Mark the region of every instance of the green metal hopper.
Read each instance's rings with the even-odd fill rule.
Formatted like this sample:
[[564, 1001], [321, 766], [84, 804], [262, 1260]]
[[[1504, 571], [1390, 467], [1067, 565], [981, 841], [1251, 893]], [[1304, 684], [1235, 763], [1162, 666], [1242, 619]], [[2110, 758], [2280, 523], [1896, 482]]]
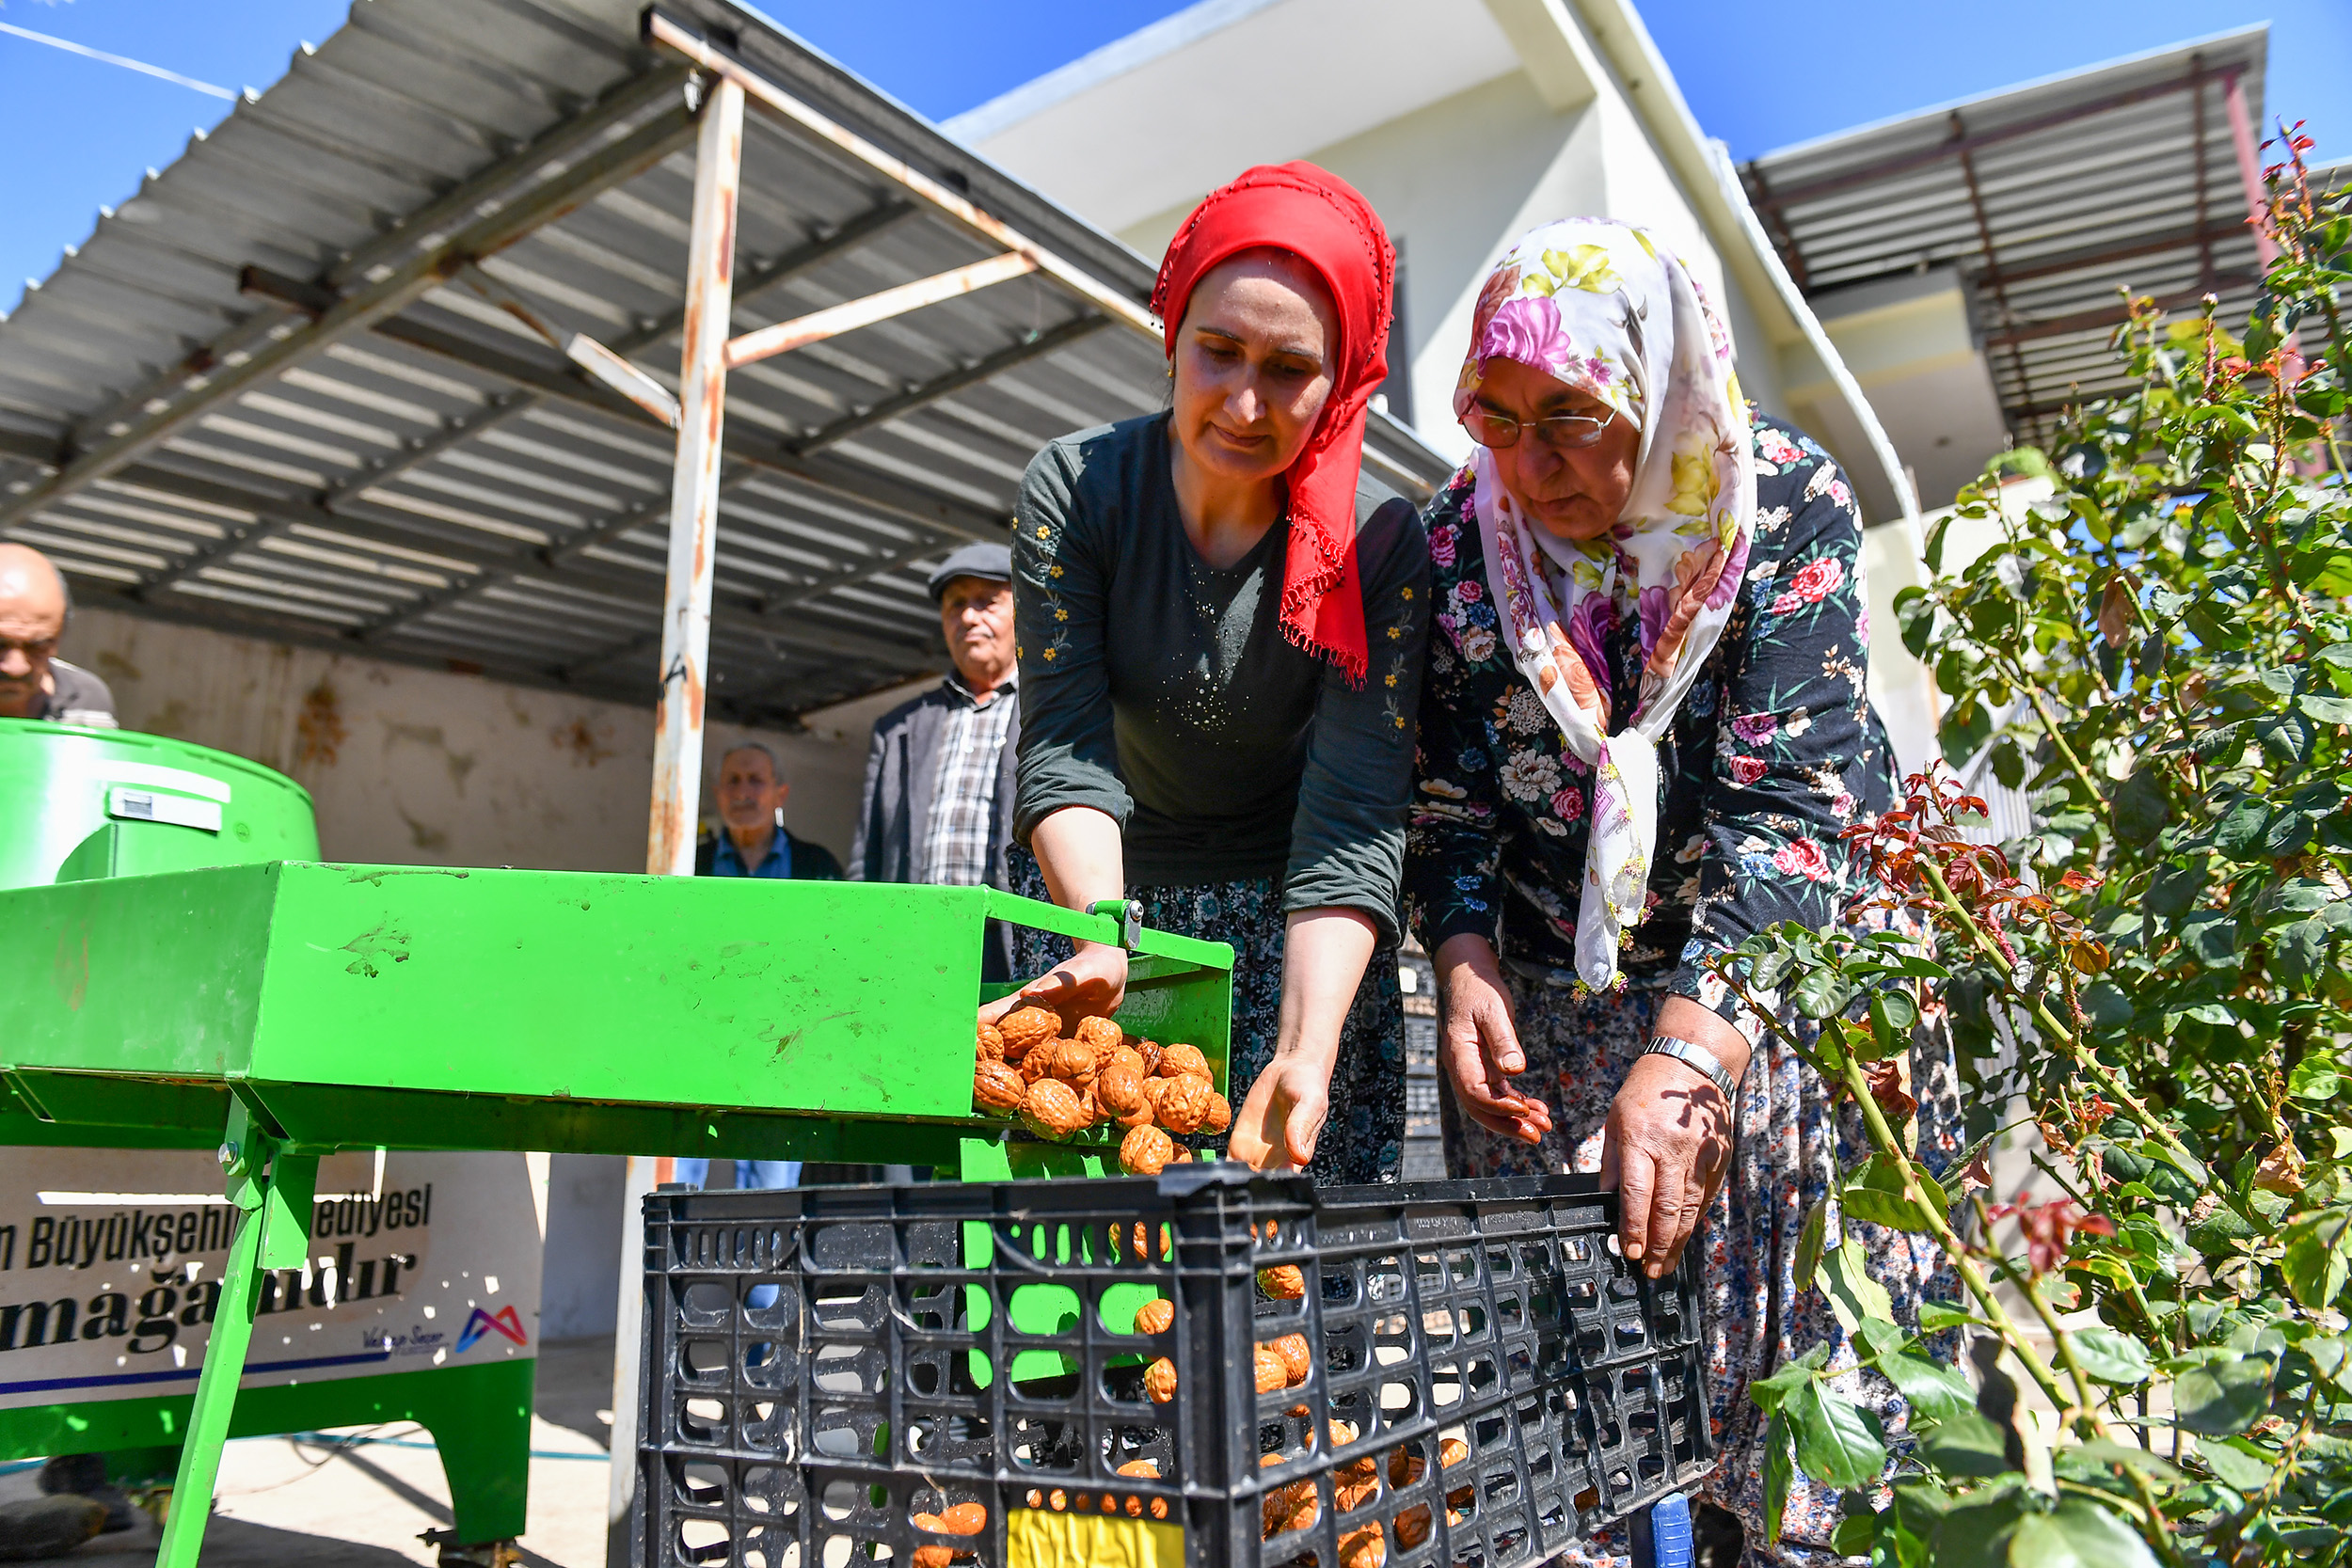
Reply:
[[[302, 1264], [318, 1157], [353, 1148], [537, 1150], [908, 1162], [985, 1176], [1099, 1172], [1105, 1148], [1038, 1146], [969, 1112], [982, 937], [990, 917], [1129, 948], [1132, 982], [1119, 1021], [1133, 1033], [1198, 1044], [1223, 1082], [1231, 1010], [1230, 947], [1139, 929], [1129, 908], [1081, 913], [980, 889], [321, 863], [298, 859], [121, 875], [120, 852], [69, 849], [94, 876], [0, 892], [0, 964], [23, 980], [0, 991], [0, 1141], [96, 1145], [155, 1140], [218, 1148], [231, 1197], [248, 1215], [235, 1237], [190, 1422], [161, 1563], [192, 1568], [249, 1336], [260, 1273]], [[0, 758], [25, 738], [0, 723]]]

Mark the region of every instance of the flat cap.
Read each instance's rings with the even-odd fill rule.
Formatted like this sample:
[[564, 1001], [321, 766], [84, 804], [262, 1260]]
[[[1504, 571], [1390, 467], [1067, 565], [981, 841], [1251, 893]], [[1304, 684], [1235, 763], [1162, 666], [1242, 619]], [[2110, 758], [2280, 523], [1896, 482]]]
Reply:
[[994, 581], [1009, 582], [1012, 576], [1009, 545], [974, 542], [959, 548], [946, 557], [930, 575], [928, 581], [929, 592], [935, 601], [941, 598], [947, 584], [957, 577], [969, 577]]

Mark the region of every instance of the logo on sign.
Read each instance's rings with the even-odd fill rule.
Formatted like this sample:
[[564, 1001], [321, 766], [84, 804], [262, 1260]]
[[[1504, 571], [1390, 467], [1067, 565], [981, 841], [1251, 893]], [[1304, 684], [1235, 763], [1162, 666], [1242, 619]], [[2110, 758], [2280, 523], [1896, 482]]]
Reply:
[[485, 1332], [496, 1331], [518, 1346], [527, 1345], [527, 1336], [520, 1323], [516, 1308], [511, 1305], [502, 1308], [494, 1316], [476, 1307], [472, 1311], [454, 1349], [457, 1354], [463, 1354], [480, 1340]]

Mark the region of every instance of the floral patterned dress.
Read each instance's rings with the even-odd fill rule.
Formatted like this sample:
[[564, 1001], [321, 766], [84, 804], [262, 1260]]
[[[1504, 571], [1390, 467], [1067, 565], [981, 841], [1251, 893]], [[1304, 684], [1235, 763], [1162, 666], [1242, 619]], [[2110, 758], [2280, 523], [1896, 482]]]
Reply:
[[[1527, 1069], [1514, 1082], [1549, 1101], [1555, 1131], [1534, 1148], [1488, 1133], [1442, 1101], [1448, 1166], [1456, 1177], [1597, 1170], [1608, 1107], [1668, 995], [1693, 996], [1756, 1039], [1761, 1029], [1704, 967], [1709, 958], [1784, 920], [1823, 928], [1840, 915], [1851, 870], [1839, 832], [1893, 801], [1892, 768], [1865, 694], [1867, 641], [1859, 517], [1848, 486], [1820, 447], [1788, 426], [1759, 417], [1754, 430], [1758, 491], [1753, 544], [1733, 617], [1659, 749], [1663, 791], [1646, 916], [1623, 956], [1626, 990], [1594, 995], [1576, 985], [1573, 953], [1591, 778], [1500, 645], [1469, 481], [1457, 479], [1427, 509], [1436, 614], [1421, 708], [1419, 767], [1405, 881], [1408, 922], [1431, 951], [1465, 931], [1495, 940], [1508, 974]], [[1747, 1384], [1818, 1343], [1830, 1342], [1847, 1394], [1868, 1402], [1899, 1436], [1907, 1411], [1883, 1379], [1856, 1371], [1846, 1337], [1820, 1296], [1794, 1291], [1793, 1255], [1804, 1218], [1839, 1162], [1867, 1146], [1853, 1107], [1834, 1113], [1826, 1086], [1789, 1049], [1768, 1038], [1753, 1054], [1737, 1104], [1734, 1162], [1703, 1227], [1712, 1421], [1720, 1462], [1708, 1494], [1743, 1521], [1751, 1563], [1838, 1561], [1827, 1544], [1838, 1519], [1836, 1494], [1798, 1480], [1776, 1550], [1761, 1545], [1762, 1417], [1746, 1398]], [[1865, 1246], [1902, 1321], [1915, 1322], [1920, 1299], [1955, 1293], [1931, 1243], [1850, 1221], [1850, 1243]], [[1961, 1148], [1956, 1083], [1947, 1044], [1913, 1050], [1921, 1155], [1939, 1172]], [[1633, 627], [1611, 632], [1604, 660], [1618, 693], [1636, 690], [1643, 657]], [[1625, 1544], [1601, 1537], [1565, 1560], [1615, 1562]]]

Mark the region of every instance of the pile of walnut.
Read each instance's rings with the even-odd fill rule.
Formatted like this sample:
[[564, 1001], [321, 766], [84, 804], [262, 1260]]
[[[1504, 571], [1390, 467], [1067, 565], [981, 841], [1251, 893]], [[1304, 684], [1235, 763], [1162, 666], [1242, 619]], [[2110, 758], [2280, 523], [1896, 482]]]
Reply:
[[[912, 1521], [918, 1528], [931, 1532], [969, 1537], [978, 1535], [986, 1528], [987, 1513], [985, 1505], [968, 1501], [948, 1507], [944, 1514], [918, 1513], [912, 1515]], [[971, 1557], [971, 1549], [942, 1544], [925, 1544], [915, 1548], [912, 1555], [913, 1568], [949, 1568], [955, 1559]]]
[[1215, 1090], [1213, 1075], [1200, 1051], [1187, 1043], [1166, 1046], [1128, 1036], [1109, 1018], [1083, 1018], [1071, 1037], [1060, 1037], [1060, 1015], [1041, 1006], [1025, 1006], [1008, 1015], [996, 1025], [979, 1024], [973, 1105], [983, 1115], [1015, 1116], [1039, 1137], [1060, 1141], [1112, 1120], [1128, 1130], [1119, 1151], [1121, 1167], [1131, 1175], [1157, 1175], [1168, 1164], [1190, 1161], [1192, 1152], [1175, 1143], [1175, 1135], [1220, 1134], [1231, 1126], [1231, 1104]]

